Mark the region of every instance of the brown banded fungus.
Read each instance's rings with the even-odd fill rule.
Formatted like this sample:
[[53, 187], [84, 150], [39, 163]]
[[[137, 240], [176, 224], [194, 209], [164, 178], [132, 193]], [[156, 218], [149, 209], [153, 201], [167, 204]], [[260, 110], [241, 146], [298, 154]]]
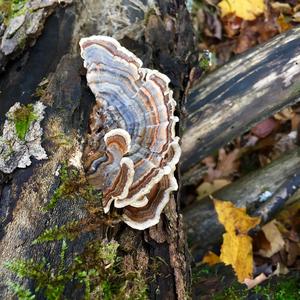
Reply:
[[178, 188], [177, 182], [174, 176], [174, 171], [180, 157], [181, 152], [179, 144], [179, 138], [175, 136], [175, 125], [178, 120], [174, 113], [176, 103], [168, 86], [170, 79], [159, 71], [142, 68], [142, 61], [121, 45], [115, 39], [105, 36], [92, 36], [80, 40], [81, 52], [87, 72], [87, 82], [96, 99], [90, 118], [90, 128], [83, 156], [83, 161], [89, 182], [97, 189], [102, 190], [104, 211], [108, 212], [112, 204], [118, 208], [123, 208], [123, 219], [131, 227], [142, 230], [158, 223], [163, 209], [169, 201], [170, 193]]

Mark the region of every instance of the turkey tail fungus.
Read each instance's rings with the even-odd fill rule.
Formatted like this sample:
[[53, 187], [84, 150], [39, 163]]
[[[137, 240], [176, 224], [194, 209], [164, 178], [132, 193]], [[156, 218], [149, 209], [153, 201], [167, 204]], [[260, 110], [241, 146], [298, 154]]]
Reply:
[[83, 160], [89, 182], [97, 189], [102, 190], [104, 211], [108, 213], [112, 204], [118, 208], [123, 208], [123, 219], [130, 227], [141, 230], [151, 227], [159, 222], [161, 212], [169, 201], [170, 193], [178, 188], [177, 182], [174, 176], [174, 171], [179, 160], [181, 152], [179, 144], [179, 139], [175, 134], [175, 126], [178, 119], [174, 114], [176, 103], [168, 86], [170, 81], [168, 77], [160, 72], [142, 67], [142, 61], [112, 38], [105, 36], [92, 36], [80, 40], [81, 53], [87, 73], [87, 82], [96, 99], [96, 103], [91, 113], [90, 120], [90, 130], [84, 151]]

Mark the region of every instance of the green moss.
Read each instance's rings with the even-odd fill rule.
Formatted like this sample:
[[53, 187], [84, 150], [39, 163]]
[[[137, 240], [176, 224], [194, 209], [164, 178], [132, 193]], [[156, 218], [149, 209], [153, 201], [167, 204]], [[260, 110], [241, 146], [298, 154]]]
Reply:
[[256, 286], [254, 289], [255, 294], [259, 294], [263, 296], [265, 298], [263, 299], [272, 300], [291, 300], [300, 299], [300, 278], [299, 273], [298, 275], [288, 278], [290, 277], [285, 277], [283, 276], [278, 279], [279, 281], [275, 283], [273, 282], [266, 284], [268, 285], [260, 286]]
[[13, 122], [14, 122], [17, 135], [20, 140], [24, 140], [27, 133], [30, 127], [31, 123], [37, 119], [37, 117], [34, 112], [34, 109], [32, 104], [27, 104], [29, 105], [21, 105], [21, 107], [14, 112], [13, 117]]
[[80, 171], [74, 168], [67, 168], [66, 165], [63, 165], [60, 171], [60, 186], [56, 189], [47, 206], [46, 205], [46, 210], [53, 209], [57, 203], [61, 199], [68, 199], [72, 200], [82, 198], [88, 201], [97, 201], [98, 206], [101, 207], [102, 205], [101, 201], [102, 197], [101, 193], [96, 191], [88, 184], [84, 175], [80, 173]]
[[28, 0], [0, 0], [0, 12], [4, 19], [5, 24], [8, 24], [10, 19], [14, 18], [15, 17], [26, 13], [26, 2], [27, 4]]
[[223, 292], [213, 297], [213, 300], [240, 300], [247, 299], [248, 292], [246, 288], [241, 288], [241, 284], [236, 283], [230, 287], [226, 288]]
[[45, 230], [38, 238], [33, 241], [33, 245], [47, 242], [58, 241], [66, 239], [71, 241], [78, 237], [79, 233], [78, 227], [80, 223], [79, 221], [73, 221], [59, 227], [57, 225], [52, 228], [48, 229]]
[[6, 267], [15, 273], [21, 279], [25, 278], [34, 280], [34, 292], [24, 290], [20, 285], [14, 284], [8, 285], [16, 294], [20, 291], [33, 299], [37, 295], [41, 294], [47, 299], [51, 300], [58, 299], [62, 299], [65, 291], [66, 286], [69, 282], [74, 284], [74, 289], [84, 290], [84, 299], [102, 299], [106, 300], [117, 299], [133, 299], [142, 300], [147, 299], [147, 286], [139, 272], [124, 273], [121, 268], [122, 258], [117, 255], [118, 248], [119, 244], [115, 241], [106, 242], [96, 241], [89, 243], [84, 250], [82, 255], [78, 256], [66, 268], [65, 258], [68, 247], [64, 240], [61, 247], [60, 262], [58, 268], [54, 268], [43, 258], [40, 263], [32, 260], [19, 260], [12, 262], [6, 264]]
[[67, 245], [65, 241], [62, 242], [60, 258], [61, 258], [60, 264], [57, 270], [53, 269], [44, 257], [39, 263], [32, 259], [26, 260], [17, 260], [6, 264], [6, 267], [17, 275], [18, 278], [22, 279], [26, 278], [34, 281], [35, 286], [33, 294], [37, 296], [40, 292], [47, 298], [45, 299], [54, 300], [61, 299], [65, 288], [66, 281], [72, 279], [72, 274], [65, 271], [64, 267], [65, 261], [65, 254], [67, 249]]
[[36, 296], [31, 293], [30, 290], [26, 289], [23, 288], [20, 284], [12, 282], [9, 282], [7, 285], [14, 293], [18, 298], [20, 300], [32, 300], [36, 299]]
[[215, 300], [246, 300], [251, 296], [256, 299], [269, 300], [291, 300], [300, 299], [300, 278], [299, 274], [294, 274], [290, 277], [284, 276], [278, 277], [274, 277], [269, 281], [263, 285], [259, 285], [249, 291], [243, 285], [236, 283], [231, 286], [227, 288], [221, 293], [220, 293], [213, 298]]
[[118, 254], [119, 244], [115, 241], [101, 241], [97, 239], [86, 244], [82, 252], [72, 260], [68, 254], [67, 241], [72, 241], [87, 232], [98, 234], [100, 226], [114, 224], [114, 217], [103, 214], [102, 195], [88, 184], [84, 174], [73, 167], [63, 165], [60, 171], [60, 185], [55, 191], [47, 207], [48, 209], [54, 207], [60, 199], [84, 199], [87, 216], [77, 221], [70, 222], [60, 227], [56, 226], [47, 229], [34, 241], [32, 245], [47, 243], [61, 243], [60, 263], [54, 266], [43, 258], [38, 261], [32, 259], [9, 262], [6, 267], [16, 274], [19, 279], [30, 279], [33, 287], [29, 292], [16, 283], [8, 285], [16, 295], [23, 293], [32, 299], [43, 297], [50, 300], [69, 299], [64, 296], [67, 287], [71, 286], [74, 293], [80, 294], [84, 293], [83, 299], [126, 300], [142, 300], [147, 299], [147, 284], [142, 274], [138, 269], [128, 272], [124, 266], [123, 259]]

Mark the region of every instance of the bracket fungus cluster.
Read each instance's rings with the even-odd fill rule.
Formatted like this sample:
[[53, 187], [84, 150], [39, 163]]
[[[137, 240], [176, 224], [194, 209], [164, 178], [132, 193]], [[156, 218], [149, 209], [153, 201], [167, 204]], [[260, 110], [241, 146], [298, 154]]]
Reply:
[[105, 213], [109, 212], [112, 202], [116, 208], [123, 208], [123, 221], [133, 228], [142, 230], [158, 223], [163, 209], [169, 201], [170, 193], [178, 188], [177, 182], [174, 176], [174, 171], [179, 160], [181, 152], [179, 144], [179, 138], [175, 136], [175, 125], [178, 120], [174, 113], [176, 103], [168, 86], [170, 80], [167, 76], [155, 70], [142, 68], [142, 61], [112, 38], [105, 36], [92, 36], [80, 40], [81, 52], [87, 72], [87, 82], [96, 99], [90, 118], [90, 128], [83, 156], [83, 161], [89, 182], [97, 189], [102, 190], [103, 194], [103, 204]]

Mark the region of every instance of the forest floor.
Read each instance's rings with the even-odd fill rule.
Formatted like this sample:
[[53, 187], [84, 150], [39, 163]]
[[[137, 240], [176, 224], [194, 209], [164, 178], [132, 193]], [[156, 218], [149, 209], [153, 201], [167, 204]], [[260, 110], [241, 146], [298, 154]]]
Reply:
[[[247, 246], [231, 239], [231, 251], [248, 252], [244, 261], [236, 261], [232, 266], [225, 266], [228, 262], [226, 251], [226, 241], [212, 252], [208, 252], [202, 261], [194, 264], [193, 273], [193, 299], [300, 299], [300, 199], [298, 191], [293, 197], [291, 204], [283, 210], [269, 223], [263, 226], [260, 231], [251, 236]], [[189, 9], [192, 14], [194, 27], [197, 34], [199, 51], [209, 50], [210, 65], [207, 72], [201, 76], [205, 77], [207, 73], [229, 61], [233, 57], [269, 40], [273, 37], [298, 25], [300, 21], [300, 2], [296, 0], [280, 1], [272, 0], [264, 1], [256, 0], [240, 1], [196, 0], [188, 1]], [[297, 148], [299, 144], [300, 116], [300, 104], [288, 108], [262, 121], [249, 131], [234, 140], [219, 150], [217, 154], [206, 158], [201, 162], [208, 169], [199, 186], [196, 187], [197, 195], [189, 197], [189, 203], [198, 201], [247, 174], [266, 166], [289, 150]], [[252, 279], [248, 280], [243, 274], [250, 262], [252, 270]], [[229, 235], [224, 219], [224, 215], [218, 213], [219, 220], [225, 227]], [[245, 215], [237, 217], [237, 222], [243, 222], [249, 216]], [[248, 230], [254, 227], [249, 226]]]

